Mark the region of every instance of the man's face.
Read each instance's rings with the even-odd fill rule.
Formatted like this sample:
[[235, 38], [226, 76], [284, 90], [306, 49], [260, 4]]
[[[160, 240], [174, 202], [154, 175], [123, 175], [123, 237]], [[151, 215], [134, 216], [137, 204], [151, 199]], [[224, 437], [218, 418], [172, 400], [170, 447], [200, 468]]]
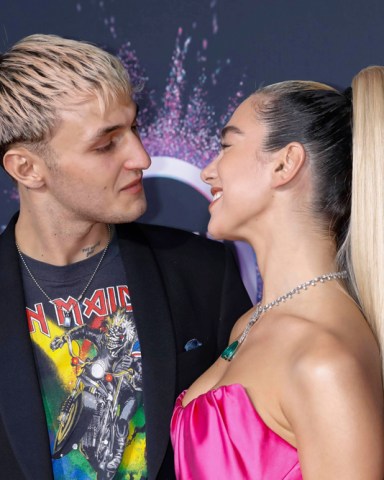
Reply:
[[131, 100], [113, 102], [103, 113], [100, 110], [97, 98], [63, 111], [61, 115], [62, 120], [57, 132], [49, 143], [50, 148], [54, 151], [54, 156], [46, 162], [47, 167], [45, 175], [45, 192], [49, 193], [48, 213], [61, 220], [84, 220], [92, 222], [115, 223], [129, 222], [135, 220], [145, 212], [146, 201], [142, 183], [142, 171], [150, 166], [150, 159], [141, 142], [136, 125], [136, 104]]

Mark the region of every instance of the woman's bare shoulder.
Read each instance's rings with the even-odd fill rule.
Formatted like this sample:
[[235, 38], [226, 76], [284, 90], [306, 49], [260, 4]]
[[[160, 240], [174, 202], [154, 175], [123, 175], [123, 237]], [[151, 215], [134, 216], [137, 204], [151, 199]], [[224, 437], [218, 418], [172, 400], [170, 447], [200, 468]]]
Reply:
[[[344, 472], [339, 478], [352, 478], [357, 472], [370, 471], [375, 472], [382, 470], [383, 426], [383, 393], [381, 377], [381, 365], [379, 351], [373, 336], [366, 333], [365, 326], [360, 331], [360, 343], [355, 334], [345, 334], [343, 329], [329, 329], [316, 325], [304, 325], [300, 327], [303, 336], [296, 346], [287, 365], [285, 387], [285, 395], [281, 398], [282, 408], [295, 436], [295, 441], [301, 453], [303, 472]], [[328, 459], [321, 465], [317, 463], [319, 457]], [[351, 458], [353, 458], [354, 472], [350, 472]], [[295, 319], [297, 325], [301, 320]]]

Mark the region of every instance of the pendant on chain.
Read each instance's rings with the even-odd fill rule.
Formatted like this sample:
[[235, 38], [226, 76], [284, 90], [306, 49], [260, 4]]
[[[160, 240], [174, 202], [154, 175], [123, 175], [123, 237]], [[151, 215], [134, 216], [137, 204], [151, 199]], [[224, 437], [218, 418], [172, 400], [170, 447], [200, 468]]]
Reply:
[[236, 340], [228, 346], [222, 353], [221, 356], [224, 360], [231, 361], [239, 347], [239, 342], [240, 341]]

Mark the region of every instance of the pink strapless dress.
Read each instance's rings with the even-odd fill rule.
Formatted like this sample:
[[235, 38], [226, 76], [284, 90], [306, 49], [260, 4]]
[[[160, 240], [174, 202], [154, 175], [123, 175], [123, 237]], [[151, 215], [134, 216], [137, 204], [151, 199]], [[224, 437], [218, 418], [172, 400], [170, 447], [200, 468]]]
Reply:
[[182, 402], [185, 392], [178, 397], [171, 422], [171, 438], [175, 453], [175, 465], [177, 480], [213, 480], [217, 479], [244, 480], [302, 480], [297, 450], [271, 430], [263, 421], [256, 411], [243, 386], [239, 384], [226, 385], [201, 395], [183, 407]]

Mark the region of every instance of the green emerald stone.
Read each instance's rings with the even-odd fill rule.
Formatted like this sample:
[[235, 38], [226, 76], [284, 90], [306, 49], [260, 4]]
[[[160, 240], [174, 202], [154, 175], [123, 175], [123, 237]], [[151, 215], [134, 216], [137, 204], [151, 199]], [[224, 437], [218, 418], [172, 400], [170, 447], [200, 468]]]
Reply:
[[231, 344], [222, 352], [221, 357], [222, 358], [228, 361], [231, 361], [234, 356], [239, 345], [239, 342], [236, 340]]

